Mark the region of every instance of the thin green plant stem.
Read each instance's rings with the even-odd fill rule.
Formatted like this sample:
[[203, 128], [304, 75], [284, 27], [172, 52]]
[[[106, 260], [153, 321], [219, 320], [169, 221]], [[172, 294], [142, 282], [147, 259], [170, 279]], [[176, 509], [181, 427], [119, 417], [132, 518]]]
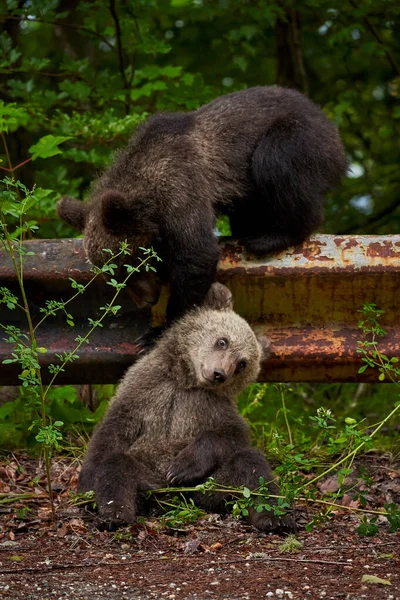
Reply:
[[9, 493], [0, 493], [0, 504], [10, 504], [17, 501], [28, 500], [36, 498], [43, 498], [47, 497], [46, 494], [28, 493], [13, 494]]
[[304, 497], [298, 496], [300, 497], [295, 497], [296, 501], [308, 503], [327, 505], [329, 509], [334, 508], [346, 510], [350, 512], [354, 512], [361, 513], [381, 515], [385, 516], [388, 514], [386, 511], [382, 511], [371, 509], [367, 509], [342, 505], [334, 503], [320, 499], [311, 499]]
[[[11, 158], [9, 151], [8, 146], [4, 132], [1, 132], [1, 135], [5, 152], [9, 167], [9, 171], [13, 180], [15, 181], [15, 170], [12, 163]], [[19, 200], [21, 199], [21, 197], [20, 192], [18, 187], [16, 187], [16, 193]]]
[[9, 165], [9, 170], [13, 179], [14, 179], [14, 171], [10, 156], [8, 147], [4, 132], [2, 132], [1, 135], [3, 141], [3, 145], [5, 150], [6, 157]]
[[[25, 342], [21, 339], [20, 338], [19, 343], [20, 343], [27, 348], [30, 348], [31, 346]], [[1, 328], [5, 331], [7, 331], [7, 326], [6, 326], [1, 323], [0, 324], [0, 328]], [[22, 307], [19, 307], [24, 311], [26, 310]]]
[[290, 426], [287, 415], [287, 409], [285, 401], [285, 396], [283, 386], [283, 384], [279, 384], [279, 389], [281, 400], [282, 405], [282, 409], [286, 426], [288, 432], [289, 442], [290, 445], [293, 446], [293, 441], [292, 434]]
[[[61, 304], [63, 306], [56, 307], [52, 310], [55, 313], [66, 308], [65, 307], [80, 295], [84, 293], [86, 290], [101, 273], [100, 271], [94, 275], [87, 284], [85, 284], [83, 288], [77, 292], [67, 300]], [[34, 329], [35, 331], [45, 320], [51, 313], [46, 313], [42, 318], [35, 326]], [[119, 257], [122, 253], [122, 251], [113, 256], [107, 260], [104, 266], [108, 265], [112, 261]]]
[[[327, 500], [308, 498], [305, 496], [297, 496], [293, 499], [298, 502], [317, 504], [325, 505], [329, 507], [346, 510], [351, 512], [366, 513], [364, 514], [388, 515], [387, 511], [352, 507], [333, 503]], [[174, 488], [162, 488], [149, 490], [148, 494], [152, 496], [157, 494], [199, 492], [200, 490], [195, 487], [178, 487]], [[205, 493], [222, 493], [234, 495], [237, 498], [243, 498], [243, 491], [239, 488], [222, 487], [216, 486], [211, 489], [204, 492]], [[269, 494], [267, 496], [262, 492], [252, 491], [251, 496], [278, 499], [285, 499], [285, 496]], [[177, 507], [173, 505], [175, 509]]]
[[[320, 474], [304, 484], [303, 488], [309, 486], [322, 478], [345, 462], [350, 458], [350, 465], [352, 465], [356, 455], [365, 445], [366, 441], [362, 441], [355, 449], [340, 460], [332, 465], [326, 470]], [[376, 336], [374, 332], [372, 334], [372, 342], [378, 357], [378, 360], [368, 357], [375, 365], [383, 369], [390, 379], [395, 385], [399, 386], [399, 382], [395, 379], [387, 368], [377, 348]], [[372, 433], [368, 437], [369, 440], [374, 437], [388, 420], [400, 409], [400, 404], [399, 402], [390, 413], [383, 420], [378, 423]], [[363, 351], [367, 354], [365, 350]]]
[[395, 379], [393, 377], [391, 373], [385, 366], [379, 353], [378, 351], [378, 356], [380, 365], [388, 376], [391, 381], [398, 386], [399, 384], [399, 382]]
[[[314, 478], [309, 481], [305, 483], [303, 487], [307, 487], [319, 480], [335, 469], [342, 464], [351, 457], [355, 457], [355, 456], [365, 445], [366, 441], [362, 441], [353, 451], [348, 454], [342, 459], [334, 464], [328, 469]], [[380, 430], [383, 426], [400, 408], [400, 402], [379, 424], [375, 429], [368, 437], [371, 438], [375, 436]]]
[[[339, 489], [335, 492], [331, 503], [330, 501], [326, 501], [329, 505], [326, 512], [326, 515], [329, 515], [333, 508], [337, 506], [336, 501], [341, 494], [342, 492], [342, 485], [340, 485]], [[352, 467], [355, 458], [354, 454], [350, 459], [349, 463], [346, 468], [349, 469]]]
[[[109, 304], [108, 308], [91, 328], [85, 336], [79, 341], [77, 345], [74, 349], [70, 354], [73, 355], [77, 352], [82, 345], [86, 342], [93, 332], [106, 317], [109, 313], [111, 308], [116, 300], [121, 290], [126, 284], [129, 279], [135, 271], [131, 271], [123, 281], [120, 286], [117, 290]], [[53, 376], [50, 381], [45, 390], [44, 395], [45, 399], [55, 379], [60, 371], [57, 371]], [[149, 255], [149, 256], [142, 260], [137, 269], [139, 269], [143, 266], [152, 258], [156, 255], [153, 253]], [[65, 360], [60, 366], [60, 369], [63, 369], [69, 361]]]
[[[17, 261], [16, 261], [14, 248], [7, 227], [3, 228], [9, 255], [12, 261], [21, 294], [28, 327], [31, 344], [31, 350], [38, 364], [38, 355], [36, 349], [36, 340], [28, 302], [24, 286], [23, 277], [23, 271], [19, 270]], [[53, 518], [55, 515], [55, 511], [53, 498], [53, 494], [51, 486], [51, 472], [50, 458], [48, 448], [44, 445], [44, 452], [49, 499]], [[35, 368], [35, 373], [39, 387], [39, 395], [41, 406], [41, 416], [42, 426], [46, 426], [46, 413], [45, 400], [40, 365], [39, 368]], [[20, 248], [19, 255], [22, 256], [22, 239], [19, 240]], [[2, 212], [2, 219], [5, 217]]]

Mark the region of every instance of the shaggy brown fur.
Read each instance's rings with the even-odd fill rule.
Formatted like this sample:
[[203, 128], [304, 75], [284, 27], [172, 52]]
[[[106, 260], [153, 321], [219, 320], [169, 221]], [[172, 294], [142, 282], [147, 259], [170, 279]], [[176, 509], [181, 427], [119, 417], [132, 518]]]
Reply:
[[[221, 213], [229, 214], [233, 236], [242, 240], [248, 251], [260, 255], [280, 250], [301, 242], [321, 224], [324, 195], [337, 184], [346, 169], [346, 158], [337, 130], [320, 109], [305, 96], [294, 90], [276, 87], [256, 87], [222, 96], [193, 112], [155, 115], [137, 130], [127, 149], [118, 154], [114, 162], [93, 187], [89, 204], [83, 204], [65, 196], [58, 204], [60, 217], [84, 232], [84, 242], [89, 260], [100, 267], [108, 257], [101, 251], [105, 247], [117, 252], [121, 240], [128, 239], [133, 251], [133, 260], [137, 260], [138, 247], [154, 245], [163, 261], [160, 276], [170, 284], [171, 293], [167, 309], [167, 319], [169, 323], [203, 301], [214, 279], [219, 255], [218, 245], [214, 230], [216, 216]], [[154, 282], [143, 301], [154, 302], [159, 286]]]
[[[264, 455], [250, 446], [249, 428], [244, 419], [238, 414], [234, 399], [258, 375], [263, 349], [248, 324], [232, 310], [230, 291], [220, 284], [213, 284], [202, 308], [191, 311], [164, 333], [154, 349], [129, 369], [123, 379], [104, 419], [95, 431], [88, 448], [79, 481], [79, 491], [95, 490], [100, 517], [108, 524], [135, 521], [138, 506], [145, 511], [144, 492], [152, 488], [204, 482], [211, 475], [222, 485], [245, 486], [253, 490], [259, 486], [259, 477], [263, 476], [273, 494], [279, 493]], [[293, 525], [288, 517], [276, 517], [271, 513], [250, 510], [249, 519], [251, 524], [266, 531], [290, 529]], [[224, 497], [220, 494], [199, 494], [194, 499], [207, 510], [220, 511], [224, 510]], [[269, 349], [269, 342], [264, 340], [264, 345]]]

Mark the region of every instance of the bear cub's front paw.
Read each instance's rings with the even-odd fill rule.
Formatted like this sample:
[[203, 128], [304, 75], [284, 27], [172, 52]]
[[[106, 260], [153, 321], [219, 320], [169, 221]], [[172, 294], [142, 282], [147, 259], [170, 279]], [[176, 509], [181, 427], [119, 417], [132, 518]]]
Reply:
[[151, 351], [154, 347], [156, 343], [161, 336], [165, 330], [165, 327], [157, 326], [159, 327], [153, 327], [137, 338], [136, 337], [135, 342], [140, 348], [138, 354], [146, 354]]
[[205, 464], [204, 462], [191, 447], [186, 447], [172, 460], [167, 473], [167, 480], [169, 484], [188, 484], [198, 482], [204, 480], [211, 471], [211, 467]]

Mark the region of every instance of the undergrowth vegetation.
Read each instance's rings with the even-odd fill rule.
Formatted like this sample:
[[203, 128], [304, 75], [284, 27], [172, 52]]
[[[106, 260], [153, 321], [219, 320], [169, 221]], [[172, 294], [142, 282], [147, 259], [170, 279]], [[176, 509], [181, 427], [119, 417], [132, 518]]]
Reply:
[[[8, 311], [21, 311], [22, 328], [6, 322], [0, 322], [0, 327], [4, 334], [4, 339], [10, 346], [10, 357], [3, 360], [4, 365], [18, 364], [20, 371], [18, 377], [21, 382], [22, 396], [14, 402], [5, 403], [0, 409], [1, 427], [10, 434], [18, 420], [18, 401], [23, 402], [22, 414], [29, 417], [30, 421], [21, 426], [28, 432], [33, 431], [35, 441], [41, 444], [44, 453], [49, 497], [51, 508], [54, 516], [53, 494], [51, 484], [50, 462], [52, 453], [61, 450], [62, 428], [65, 424], [48, 411], [51, 406], [61, 406], [57, 401], [57, 392], [52, 389], [59, 374], [65, 371], [68, 365], [79, 358], [79, 350], [84, 344], [88, 344], [95, 329], [103, 327], [103, 321], [110, 315], [116, 315], [121, 307], [116, 303], [119, 293], [126, 285], [131, 276], [143, 269], [147, 271], [156, 269], [149, 262], [160, 259], [152, 249], [141, 248], [142, 254], [135, 266], [125, 264], [125, 273], [119, 282], [114, 278], [119, 258], [130, 255], [130, 249], [127, 243], [122, 243], [118, 253], [114, 254], [108, 249], [102, 250], [109, 257], [101, 268], [92, 266], [92, 278], [85, 286], [70, 278], [71, 286], [71, 294], [67, 300], [46, 300], [39, 310], [39, 316], [35, 321], [26, 292], [24, 278], [25, 259], [35, 253], [22, 243], [28, 234], [34, 234], [38, 227], [35, 221], [27, 218], [28, 211], [38, 201], [34, 189], [30, 191], [19, 181], [7, 177], [0, 182], [4, 185], [0, 199], [0, 241], [3, 260], [10, 259], [19, 288], [14, 292], [7, 287], [0, 287], [0, 305], [4, 304]], [[113, 288], [112, 300], [99, 308], [100, 316], [96, 319], [89, 317], [87, 330], [84, 335], [76, 335], [75, 346], [72, 351], [55, 354], [57, 361], [48, 365], [49, 383], [44, 384], [43, 370], [38, 356], [47, 353], [47, 348], [38, 345], [37, 336], [44, 321], [55, 316], [59, 312], [64, 316], [67, 326], [74, 328], [73, 316], [69, 311], [69, 306], [74, 299], [83, 294], [99, 274], [108, 277], [107, 284]], [[42, 144], [40, 152], [47, 156]], [[49, 397], [53, 392], [53, 402]], [[96, 420], [95, 412], [91, 420]]]

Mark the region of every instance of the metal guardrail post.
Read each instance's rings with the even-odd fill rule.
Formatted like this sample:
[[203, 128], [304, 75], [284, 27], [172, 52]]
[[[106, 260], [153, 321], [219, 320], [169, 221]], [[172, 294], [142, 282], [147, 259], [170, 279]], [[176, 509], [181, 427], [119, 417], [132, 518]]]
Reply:
[[[246, 255], [238, 244], [230, 240], [222, 241], [222, 257], [217, 278], [233, 291], [236, 311], [246, 318], [257, 332], [272, 337], [274, 355], [263, 364], [260, 381], [376, 381], [377, 374], [369, 370], [358, 376], [360, 358], [356, 351], [357, 341], [363, 337], [358, 327], [359, 310], [365, 302], [374, 303], [386, 312], [381, 322], [388, 334], [381, 341], [382, 351], [389, 356], [400, 356], [400, 235], [382, 236], [346, 236], [318, 235], [311, 238], [301, 245], [274, 256], [258, 259]], [[152, 323], [157, 324], [162, 321], [165, 304], [165, 292], [153, 312], [134, 309], [131, 299], [122, 293], [119, 303], [122, 307], [119, 318], [110, 318], [104, 327], [94, 333], [90, 344], [81, 348], [79, 359], [58, 376], [57, 383], [115, 383], [135, 358], [139, 349], [135, 341]], [[91, 276], [80, 239], [27, 241], [35, 255], [27, 258], [24, 271], [27, 293], [35, 316], [46, 299], [66, 299], [71, 295], [70, 276], [80, 283], [86, 283]], [[70, 307], [77, 326], [71, 329], [63, 320], [50, 318], [38, 332], [38, 342], [49, 350], [41, 358], [43, 366], [55, 361], [55, 354], [74, 349], [74, 338], [87, 330], [89, 316], [94, 318], [113, 290], [100, 279]], [[0, 285], [16, 290], [16, 279], [7, 256], [3, 251], [0, 255]], [[18, 367], [0, 364], [0, 384], [18, 384]], [[22, 326], [23, 318], [22, 312], [10, 311], [1, 305], [0, 321]], [[0, 362], [11, 354], [11, 346], [0, 339]]]

